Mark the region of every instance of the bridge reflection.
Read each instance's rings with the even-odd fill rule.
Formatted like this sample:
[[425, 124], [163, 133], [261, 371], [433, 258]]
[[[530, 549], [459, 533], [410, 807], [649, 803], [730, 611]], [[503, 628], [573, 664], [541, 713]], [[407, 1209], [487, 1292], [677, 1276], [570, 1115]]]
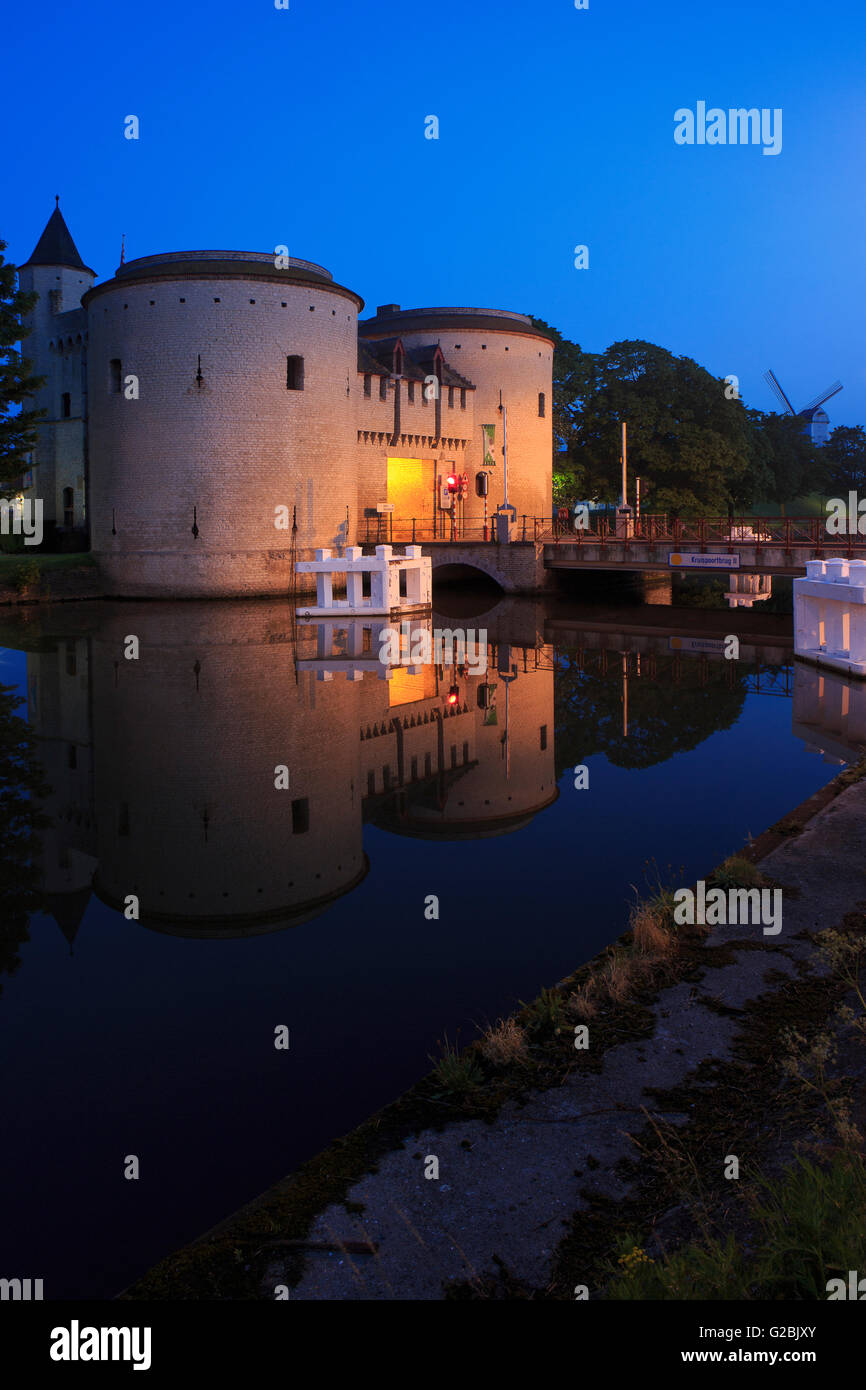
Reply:
[[[749, 694], [793, 698], [792, 732], [828, 758], [850, 760], [866, 751], [866, 687], [793, 662], [789, 622], [762, 619], [766, 632], [744, 633], [738, 661], [724, 658], [726, 615], [645, 607], [630, 627], [598, 617], [548, 617], [538, 604], [506, 603], [486, 614], [485, 668], [452, 661], [398, 664], [382, 658], [382, 621], [295, 625], [285, 604], [80, 605], [45, 617], [51, 629], [28, 652], [28, 714], [51, 791], [43, 807], [50, 820], [39, 853], [45, 904], [71, 942], [92, 892], [117, 910], [134, 894], [143, 926], [185, 936], [230, 936], [278, 930], [310, 920], [360, 885], [368, 871], [363, 826], [430, 840], [477, 839], [514, 833], [552, 806], [565, 771], [598, 753], [624, 768], [655, 765], [735, 723]], [[139, 638], [138, 660], [123, 655], [130, 634]], [[454, 620], [433, 616], [433, 626], [454, 628]]]

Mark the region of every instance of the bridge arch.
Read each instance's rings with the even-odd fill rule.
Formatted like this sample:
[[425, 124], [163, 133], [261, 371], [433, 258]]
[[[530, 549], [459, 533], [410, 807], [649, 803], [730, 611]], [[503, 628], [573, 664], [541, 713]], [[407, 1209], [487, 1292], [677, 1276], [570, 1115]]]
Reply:
[[505, 592], [505, 586], [496, 566], [479, 559], [466, 560], [443, 556], [438, 558], [434, 552], [432, 558], [432, 576], [434, 581], [443, 584], [472, 582], [476, 583], [481, 582], [486, 587], [495, 588], [500, 592]]
[[505, 593], [527, 593], [536, 592], [545, 587], [546, 578], [541, 560], [542, 544], [533, 542], [501, 544], [456, 541], [423, 543], [423, 554], [431, 556], [434, 581], [444, 582], [482, 576], [492, 581]]

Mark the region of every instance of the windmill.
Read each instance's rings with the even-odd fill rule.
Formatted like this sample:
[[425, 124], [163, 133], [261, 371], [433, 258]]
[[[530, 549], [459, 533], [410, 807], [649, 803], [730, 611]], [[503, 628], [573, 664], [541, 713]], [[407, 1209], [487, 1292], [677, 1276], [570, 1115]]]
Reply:
[[826, 401], [843, 389], [842, 383], [838, 380], [799, 411], [795, 410], [772, 370], [768, 370], [764, 375], [765, 379], [790, 414], [804, 422], [804, 430], [808, 431], [814, 444], [819, 447], [826, 442], [829, 425], [829, 418], [826, 412], [821, 408]]

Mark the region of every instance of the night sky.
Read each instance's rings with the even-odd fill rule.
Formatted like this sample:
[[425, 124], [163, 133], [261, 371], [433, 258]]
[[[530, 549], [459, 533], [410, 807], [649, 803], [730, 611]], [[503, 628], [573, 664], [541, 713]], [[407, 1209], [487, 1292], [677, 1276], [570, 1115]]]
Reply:
[[[377, 304], [495, 306], [535, 313], [593, 352], [621, 338], [645, 338], [695, 358], [719, 377], [737, 373], [747, 405], [777, 408], [761, 373], [771, 365], [798, 409], [838, 376], [846, 389], [828, 405], [832, 424], [866, 422], [866, 358], [863, 347], [866, 91], [866, 11], [862, 1], [733, 0], [723, 5], [643, 0], [593, 0], [580, 12], [571, 0], [478, 0], [397, 6], [299, 0], [278, 11], [271, 0], [62, 4], [17, 6], [3, 24], [9, 63], [0, 233], [18, 264], [30, 254], [54, 205], [55, 192], [83, 258], [105, 279], [114, 272], [125, 232], [128, 257], [191, 248], [270, 250], [285, 243], [293, 255], [319, 262], [365, 298], [371, 313]], [[775, 158], [756, 146], [676, 146], [673, 112], [700, 102], [719, 107], [782, 108], [784, 146]], [[140, 119], [140, 140], [124, 139], [124, 117]], [[573, 268], [577, 244], [589, 246], [589, 270]], [[439, 116], [439, 140], [424, 139], [426, 116]]]

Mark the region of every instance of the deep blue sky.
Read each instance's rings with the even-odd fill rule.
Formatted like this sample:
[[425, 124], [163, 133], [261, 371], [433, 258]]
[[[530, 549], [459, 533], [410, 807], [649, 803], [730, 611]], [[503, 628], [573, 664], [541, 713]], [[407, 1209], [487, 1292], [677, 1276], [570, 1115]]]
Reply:
[[[695, 358], [717, 375], [738, 374], [747, 404], [775, 408], [761, 373], [771, 365], [798, 408], [838, 376], [846, 388], [829, 406], [831, 423], [866, 423], [866, 358], [863, 329], [866, 236], [866, 9], [862, 0], [725, 0], [590, 0], [589, 11], [576, 11], [572, 0], [445, 0], [401, 6], [298, 0], [279, 12], [270, 0], [143, 0], [130, 8], [109, 0], [16, 6], [4, 23], [4, 46], [11, 49], [0, 232], [18, 263], [29, 255], [60, 192], [62, 209], [85, 261], [107, 279], [118, 263], [123, 231], [129, 256], [200, 247], [270, 250], [284, 242], [293, 254], [321, 262], [368, 303], [497, 305], [539, 314], [592, 351], [621, 338], [645, 338]], [[700, 100], [711, 106], [783, 108], [783, 150], [776, 158], [757, 147], [677, 147], [672, 114]], [[142, 123], [138, 143], [123, 139], [123, 118], [134, 112]], [[573, 269], [573, 247], [590, 247], [590, 270]], [[424, 139], [424, 117], [440, 117], [440, 140]]]

